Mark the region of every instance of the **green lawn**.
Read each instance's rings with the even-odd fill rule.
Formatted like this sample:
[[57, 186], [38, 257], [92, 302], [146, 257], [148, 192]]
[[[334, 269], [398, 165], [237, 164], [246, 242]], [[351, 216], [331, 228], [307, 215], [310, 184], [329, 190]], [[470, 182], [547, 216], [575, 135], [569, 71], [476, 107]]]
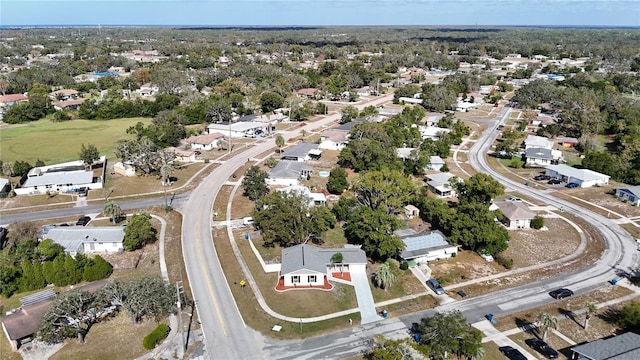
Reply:
[[146, 124], [151, 122], [151, 118], [132, 118], [130, 119], [98, 120], [74, 120], [55, 123], [45, 119], [25, 124], [10, 125], [0, 129], [0, 160], [7, 162], [19, 160], [29, 162], [33, 166], [38, 158], [48, 164], [77, 160], [82, 143], [96, 145], [101, 155], [105, 155], [109, 158], [114, 158], [114, 145], [117, 140], [129, 138], [131, 136], [126, 134], [126, 129], [140, 121]]

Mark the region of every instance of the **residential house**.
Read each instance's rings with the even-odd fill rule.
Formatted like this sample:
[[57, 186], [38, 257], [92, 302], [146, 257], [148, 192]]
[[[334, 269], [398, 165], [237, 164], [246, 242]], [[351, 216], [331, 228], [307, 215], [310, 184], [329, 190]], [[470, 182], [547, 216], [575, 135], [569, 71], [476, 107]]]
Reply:
[[445, 161], [439, 156], [430, 156], [429, 158], [429, 162], [425, 167], [426, 170], [432, 170], [441, 171], [445, 164]]
[[297, 144], [292, 148], [285, 151], [281, 154], [281, 159], [284, 160], [302, 162], [310, 160], [316, 160], [320, 159], [322, 152], [318, 144], [310, 143], [306, 143], [302, 142]]
[[301, 162], [293, 161], [280, 161], [274, 168], [269, 171], [268, 177], [265, 181], [267, 185], [285, 185], [283, 186], [299, 185], [300, 179], [308, 179], [313, 172], [313, 168]]
[[536, 166], [543, 167], [548, 165], [557, 164], [558, 160], [563, 156], [561, 151], [543, 148], [526, 148], [525, 153], [526, 165], [534, 167]]
[[147, 98], [152, 97], [159, 92], [159, 87], [150, 83], [146, 83], [142, 85], [141, 85], [139, 89], [136, 90], [136, 93], [140, 95], [143, 98]]
[[311, 99], [315, 99], [317, 94], [318, 94], [318, 89], [314, 88], [304, 88], [296, 91], [296, 95], [300, 97]]
[[610, 176], [586, 169], [579, 169], [563, 164], [557, 165], [550, 165], [546, 167], [545, 174], [568, 183], [578, 183], [582, 188], [605, 185], [609, 183]]
[[[357, 272], [366, 272], [367, 259], [364, 251], [357, 247], [333, 248], [326, 249], [304, 244], [300, 244], [295, 246], [283, 249], [281, 256], [282, 260], [278, 288], [283, 290], [293, 288], [323, 288], [327, 289], [332, 287], [328, 281], [333, 277], [341, 277], [342, 273]], [[342, 261], [337, 263], [331, 259], [335, 260], [334, 255], [340, 253], [342, 256]]]
[[290, 185], [289, 187], [277, 189], [277, 191], [280, 191], [288, 193], [295, 193], [307, 197], [309, 200], [309, 206], [322, 206], [326, 205], [326, 201], [327, 201], [325, 193], [320, 193], [312, 192], [308, 187], [301, 185]]
[[[21, 346], [32, 341], [40, 326], [41, 320], [44, 315], [55, 298], [56, 294], [52, 289], [48, 289], [20, 298], [21, 307], [11, 313], [2, 319], [2, 329], [10, 343], [11, 348], [14, 352], [18, 351]], [[107, 284], [107, 279], [92, 282], [78, 288], [84, 292], [94, 293]], [[114, 310], [114, 305], [101, 314], [103, 315]]]
[[10, 95], [6, 95], [0, 96], [0, 107], [5, 108], [7, 108], [17, 103], [21, 102], [28, 101], [28, 97], [22, 94], [8, 94]]
[[191, 145], [191, 149], [198, 150], [204, 150], [206, 151], [219, 148], [220, 146], [220, 142], [224, 140], [224, 135], [219, 132], [213, 132], [215, 133], [204, 134], [190, 137], [186, 139], [187, 144]]
[[256, 137], [258, 133], [267, 131], [270, 125], [252, 121], [247, 121], [249, 122], [221, 123], [211, 124], [206, 127], [206, 133], [210, 134], [218, 132], [232, 138], [252, 138]]
[[571, 360], [633, 360], [640, 359], [640, 335], [630, 332], [612, 336], [606, 339], [600, 339], [580, 345], [571, 348], [572, 353]]
[[54, 109], [59, 111], [62, 110], [72, 110], [77, 111], [85, 100], [84, 98], [79, 98], [81, 99], [71, 99], [57, 102], [53, 103]]
[[[21, 187], [14, 189], [17, 195], [36, 194], [43, 194], [47, 192], [74, 192], [81, 187], [86, 187], [90, 189], [99, 189], [103, 187], [103, 181], [102, 177], [94, 177], [93, 171], [86, 171], [83, 161], [79, 160], [70, 162], [38, 167], [31, 169], [27, 175], [27, 179]], [[106, 160], [105, 156], [100, 158], [99, 162], [104, 164]]]
[[52, 289], [48, 289], [20, 298], [21, 303], [21, 307], [15, 311], [2, 318], [2, 327], [6, 337], [9, 341], [12, 351], [17, 352], [21, 346], [32, 341], [40, 326], [41, 317], [45, 314], [56, 295]]
[[491, 209], [496, 208], [500, 210], [503, 216], [502, 222], [509, 230], [530, 228], [531, 221], [532, 221], [536, 214], [530, 210], [528, 206], [521, 201], [496, 201]]
[[404, 161], [408, 159], [412, 160], [416, 158], [416, 148], [404, 147], [400, 147], [402, 148], [396, 148], [396, 156]]
[[441, 136], [450, 132], [451, 132], [451, 129], [432, 126], [418, 126], [418, 129], [420, 133], [423, 140], [430, 139], [434, 140], [438, 140]]
[[52, 100], [65, 101], [75, 99], [79, 98], [78, 97], [78, 91], [73, 89], [62, 89], [49, 93], [49, 95]]
[[454, 179], [453, 181], [462, 181], [451, 173], [447, 172], [445, 173], [429, 174], [424, 176], [427, 178], [427, 184], [429, 191], [436, 195], [437, 197], [442, 198], [448, 198], [455, 197], [456, 193], [455, 189], [451, 184], [451, 180]]
[[414, 261], [417, 263], [427, 263], [430, 261], [449, 258], [458, 252], [457, 246], [449, 244], [443, 233], [437, 230], [419, 234], [410, 229], [393, 232], [402, 240], [405, 245], [405, 249], [400, 251], [400, 257], [407, 261]]
[[348, 133], [343, 131], [329, 130], [325, 130], [321, 135], [321, 141], [318, 147], [319, 149], [330, 150], [334, 150], [341, 151], [345, 147], [348, 142]]
[[528, 135], [528, 137], [524, 140], [525, 149], [534, 148], [553, 149], [554, 142], [545, 137], [538, 136], [532, 135]]
[[631, 186], [633, 187], [617, 188], [615, 194], [617, 198], [628, 201], [630, 203], [635, 206], [640, 206], [640, 186]]
[[22, 94], [8, 94], [10, 95], [6, 95], [0, 96], [0, 119], [2, 119], [4, 112], [9, 109], [9, 108], [15, 104], [22, 102], [28, 101], [28, 97]]
[[43, 237], [52, 240], [65, 248], [65, 252], [74, 257], [77, 253], [97, 253], [101, 252], [106, 253], [122, 252], [124, 249], [123, 243], [124, 239], [124, 228], [119, 226], [94, 227], [92, 226], [76, 226], [72, 227], [56, 227], [49, 229]]

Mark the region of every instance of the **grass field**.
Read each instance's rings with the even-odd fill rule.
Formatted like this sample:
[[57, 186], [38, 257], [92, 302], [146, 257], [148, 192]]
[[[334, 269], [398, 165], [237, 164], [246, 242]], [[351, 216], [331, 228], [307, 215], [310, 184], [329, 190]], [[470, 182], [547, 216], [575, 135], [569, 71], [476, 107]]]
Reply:
[[151, 123], [151, 118], [132, 118], [130, 119], [98, 120], [75, 120], [55, 123], [45, 119], [25, 124], [12, 125], [4, 126], [0, 132], [0, 160], [7, 162], [12, 162], [17, 160], [26, 161], [33, 165], [38, 158], [48, 164], [77, 160], [82, 143], [96, 145], [101, 155], [105, 155], [109, 158], [114, 158], [114, 145], [117, 140], [130, 138], [132, 136], [126, 134], [126, 130], [138, 122]]

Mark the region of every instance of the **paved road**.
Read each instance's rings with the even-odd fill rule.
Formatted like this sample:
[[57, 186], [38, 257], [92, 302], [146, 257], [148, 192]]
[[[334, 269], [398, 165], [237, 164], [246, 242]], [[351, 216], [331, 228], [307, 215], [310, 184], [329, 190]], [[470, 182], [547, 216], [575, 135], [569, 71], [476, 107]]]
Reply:
[[[236, 305], [218, 259], [211, 234], [212, 220], [212, 205], [218, 192], [231, 175], [248, 160], [275, 146], [274, 137], [260, 140], [252, 147], [228, 160], [212, 171], [191, 194], [182, 208], [183, 218], [182, 236], [185, 265], [205, 338], [205, 350], [208, 358], [231, 359], [263, 359], [268, 358], [263, 351], [261, 335], [252, 329], [247, 328]], [[340, 114], [336, 113], [303, 127], [307, 132], [316, 131], [339, 119]], [[376, 105], [388, 102], [391, 98], [391, 94], [357, 106], [361, 108], [368, 105]], [[303, 128], [299, 128], [292, 131], [282, 133], [285, 139], [298, 136]]]
[[[414, 322], [437, 311], [460, 309], [471, 322], [479, 321], [486, 313], [491, 312], [498, 316], [533, 308], [554, 301], [546, 293], [551, 289], [563, 286], [569, 286], [578, 294], [603, 286], [615, 276], [615, 269], [628, 270], [636, 265], [638, 258], [635, 242], [629, 234], [609, 219], [503, 177], [489, 167], [484, 157], [498, 133], [491, 126], [478, 140], [469, 152], [469, 162], [476, 170], [490, 174], [508, 187], [528, 196], [573, 213], [594, 226], [603, 236], [607, 243], [607, 247], [602, 257], [594, 264], [588, 264], [581, 270], [510, 289], [444, 305], [436, 309], [351, 328], [347, 330], [323, 336], [293, 341], [280, 341], [266, 338], [245, 327], [220, 267], [211, 236], [211, 210], [215, 195], [227, 178], [248, 159], [275, 145], [272, 139], [266, 139], [217, 168], [187, 197], [183, 208], [183, 252], [191, 286], [203, 327], [207, 359], [332, 359], [356, 355], [366, 349], [372, 336], [378, 334], [393, 337], [406, 336], [408, 327]], [[59, 217], [62, 211], [74, 211], [74, 208], [25, 214], [10, 218], [10, 214], [1, 217], [0, 223], [13, 222], [6, 219]], [[321, 121], [308, 125], [306, 130], [316, 129], [329, 122], [337, 119], [340, 114], [334, 114]], [[511, 108], [504, 108], [492, 125], [498, 124], [508, 118]], [[91, 212], [88, 207], [77, 209], [79, 214]], [[285, 138], [299, 134], [299, 130], [284, 134]], [[133, 202], [128, 202], [134, 207], [146, 207]], [[140, 202], [160, 200], [146, 199]], [[386, 99], [377, 99], [379, 104]], [[102, 210], [101, 205], [94, 213]]]
[[390, 318], [378, 323], [370, 324], [328, 335], [299, 341], [283, 342], [268, 340], [265, 349], [270, 358], [285, 359], [326, 359], [347, 357], [362, 353], [369, 345], [369, 340], [373, 335], [380, 334], [390, 337], [407, 336], [408, 328], [423, 317], [431, 315], [436, 311], [460, 310], [471, 323], [482, 320], [485, 314], [492, 313], [497, 316], [506, 315], [538, 307], [555, 301], [547, 294], [550, 290], [560, 287], [570, 287], [578, 294], [608, 285], [607, 281], [615, 277], [615, 269], [629, 270], [637, 265], [638, 253], [633, 238], [618, 225], [606, 218], [568, 202], [557, 199], [546, 193], [531, 189], [523, 184], [512, 181], [491, 169], [486, 160], [485, 156], [498, 134], [495, 128], [500, 123], [504, 123], [511, 113], [511, 108], [503, 108], [488, 129], [476, 142], [469, 152], [469, 162], [477, 171], [487, 173], [508, 187], [528, 196], [573, 213], [595, 227], [601, 234], [607, 243], [607, 247], [602, 257], [594, 264], [587, 264], [580, 270], [509, 289], [503, 290], [477, 297], [445, 304], [435, 309], [395, 318]]
[[[93, 214], [102, 212], [104, 205], [103, 203], [91, 205], [80, 207], [73, 207], [50, 210], [35, 211], [12, 214], [4, 214], [0, 215], [0, 225], [5, 225], [17, 222], [29, 221], [80, 216], [87, 214]], [[164, 196], [140, 199], [123, 201], [116, 201], [122, 210], [127, 210], [151, 207], [164, 207]], [[183, 203], [188, 199], [190, 193], [184, 193], [180, 194], [176, 194], [172, 204], [174, 208], [180, 208]], [[168, 195], [169, 200], [172, 195]]]

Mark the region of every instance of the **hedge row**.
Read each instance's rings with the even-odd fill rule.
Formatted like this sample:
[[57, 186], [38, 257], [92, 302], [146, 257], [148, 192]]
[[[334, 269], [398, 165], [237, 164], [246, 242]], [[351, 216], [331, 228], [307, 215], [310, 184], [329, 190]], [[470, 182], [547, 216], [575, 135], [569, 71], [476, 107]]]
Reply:
[[154, 330], [143, 339], [143, 345], [145, 349], [150, 350], [154, 348], [168, 336], [170, 332], [170, 327], [163, 323], [157, 326]]

